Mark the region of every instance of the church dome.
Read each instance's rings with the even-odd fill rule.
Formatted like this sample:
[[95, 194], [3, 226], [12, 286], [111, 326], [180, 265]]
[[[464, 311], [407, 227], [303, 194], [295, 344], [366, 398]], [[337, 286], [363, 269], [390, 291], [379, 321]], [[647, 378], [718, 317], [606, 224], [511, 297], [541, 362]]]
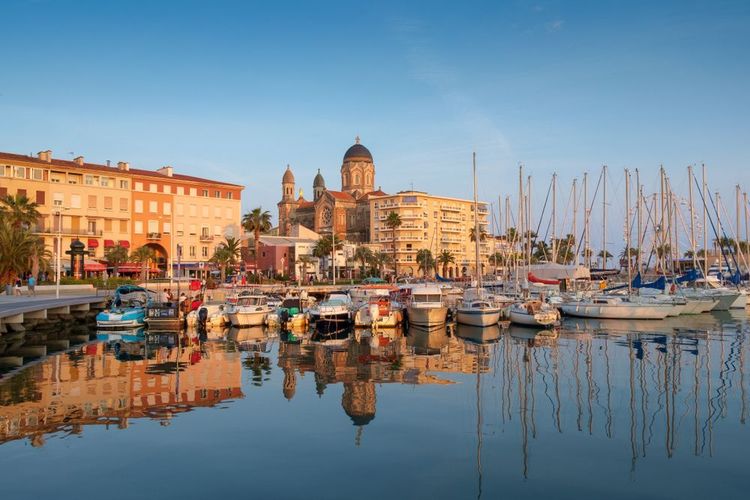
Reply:
[[318, 172], [314, 179], [313, 186], [314, 188], [319, 187], [325, 187], [325, 182], [323, 177], [321, 173], [320, 174], [320, 169], [318, 169]]
[[373, 160], [372, 156], [370, 152], [365, 146], [361, 145], [359, 137], [356, 137], [355, 144], [350, 147], [346, 152], [344, 156], [344, 161], [353, 158], [366, 158], [371, 161]]
[[289, 165], [287, 165], [287, 168], [283, 176], [282, 183], [294, 183], [295, 179]]

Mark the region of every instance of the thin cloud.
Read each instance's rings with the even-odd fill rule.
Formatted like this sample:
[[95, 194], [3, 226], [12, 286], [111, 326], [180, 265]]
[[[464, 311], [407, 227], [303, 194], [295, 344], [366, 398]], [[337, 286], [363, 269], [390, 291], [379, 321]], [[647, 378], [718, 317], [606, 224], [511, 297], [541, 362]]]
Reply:
[[556, 19], [546, 24], [546, 27], [549, 32], [556, 32], [562, 30], [564, 25], [565, 21], [561, 19]]

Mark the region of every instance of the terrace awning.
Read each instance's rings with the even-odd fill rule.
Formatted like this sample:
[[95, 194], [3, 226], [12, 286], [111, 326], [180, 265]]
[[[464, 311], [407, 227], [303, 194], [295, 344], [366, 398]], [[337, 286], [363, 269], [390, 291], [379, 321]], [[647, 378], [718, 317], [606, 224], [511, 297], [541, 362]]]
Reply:
[[104, 241], [104, 247], [107, 248], [111, 248], [115, 246], [115, 244], [113, 240], [107, 240], [109, 239], [105, 240]]
[[107, 266], [104, 264], [97, 262], [85, 262], [84, 265], [84, 271], [89, 272], [102, 272], [107, 270]]
[[130, 245], [128, 240], [119, 240], [119, 246], [123, 247], [124, 248], [130, 248]]
[[97, 248], [99, 245], [99, 243], [97, 239], [88, 239], [88, 247], [91, 248]]

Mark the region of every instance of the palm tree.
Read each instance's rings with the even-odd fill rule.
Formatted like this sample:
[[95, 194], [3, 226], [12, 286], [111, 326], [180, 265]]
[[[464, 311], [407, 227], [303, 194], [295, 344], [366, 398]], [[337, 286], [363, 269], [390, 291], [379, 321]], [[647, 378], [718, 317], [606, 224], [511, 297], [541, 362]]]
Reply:
[[13, 228], [29, 228], [39, 220], [40, 214], [37, 209], [39, 205], [30, 201], [25, 195], [16, 194], [15, 196], [7, 195], [0, 199], [0, 215], [8, 220]]
[[442, 265], [442, 271], [443, 277], [446, 277], [448, 264], [452, 264], [456, 263], [455, 256], [451, 251], [446, 249], [441, 251], [437, 258], [437, 262]]
[[608, 251], [602, 250], [597, 254], [597, 258], [602, 259], [603, 267], [604, 268], [606, 268], [608, 259], [612, 258], [614, 256]]
[[13, 282], [19, 276], [28, 270], [29, 260], [33, 252], [36, 241], [36, 237], [25, 230], [21, 230], [13, 226], [12, 222], [10, 218], [0, 217], [0, 279], [4, 283], [8, 284]]
[[271, 215], [269, 211], [264, 211], [261, 206], [253, 209], [242, 217], [241, 225], [245, 231], [254, 233], [254, 241], [255, 267], [256, 273], [259, 271], [258, 260], [261, 233], [265, 233], [271, 229]]
[[385, 221], [385, 225], [392, 230], [392, 246], [393, 252], [394, 274], [396, 279], [398, 276], [397, 268], [396, 247], [396, 239], [395, 232], [397, 228], [401, 226], [403, 222], [398, 213], [394, 212], [390, 212], [387, 217]]
[[241, 255], [241, 240], [230, 236], [227, 236], [222, 244], [227, 250], [229, 257], [229, 265], [236, 265]]
[[39, 275], [40, 270], [48, 271], [51, 267], [52, 253], [46, 246], [43, 237], [32, 236], [32, 242], [30, 260], [31, 273], [35, 277]]
[[[343, 241], [334, 235], [327, 235], [320, 238], [313, 249], [313, 255], [319, 258], [332, 258], [332, 254], [335, 244], [335, 250], [340, 250], [343, 246]], [[329, 267], [332, 273], [333, 271], [333, 267], [331, 263], [329, 263]]]
[[548, 259], [551, 255], [551, 250], [548, 244], [545, 241], [541, 240], [535, 244], [534, 252], [532, 256], [538, 261], [545, 259]]
[[428, 249], [419, 249], [416, 255], [416, 260], [418, 264], [418, 270], [422, 270], [423, 276], [425, 276], [433, 269], [435, 264], [435, 260], [432, 255], [431, 251]]
[[129, 261], [128, 250], [127, 248], [117, 245], [119, 246], [110, 247], [105, 250], [104, 257], [108, 264], [112, 266], [114, 275], [116, 278], [119, 274], [119, 267], [120, 265]]
[[354, 259], [359, 261], [361, 265], [360, 264], [361, 275], [364, 275], [367, 262], [371, 260], [373, 253], [371, 249], [367, 247], [363, 246], [359, 246], [356, 250], [354, 254]]
[[[480, 241], [485, 241], [487, 237], [487, 231], [484, 229], [480, 227], [479, 230]], [[473, 243], [474, 242], [476, 241], [475, 228], [470, 228], [469, 233], [470, 239]]]
[[142, 268], [142, 279], [147, 281], [148, 263], [156, 259], [156, 254], [154, 250], [150, 247], [145, 245], [134, 250], [130, 256], [130, 261], [141, 264]]
[[226, 245], [222, 244], [215, 248], [214, 253], [208, 261], [218, 266], [220, 271], [221, 282], [224, 283], [226, 276], [226, 269], [227, 267], [235, 257], [232, 254], [230, 249]]
[[304, 254], [297, 257], [296, 263], [302, 266], [301, 275], [302, 273], [302, 279], [306, 279], [307, 275], [307, 269], [310, 264], [314, 263], [314, 257], [311, 255]]
[[393, 260], [387, 253], [380, 251], [375, 251], [372, 256], [371, 261], [374, 268], [377, 269], [379, 277], [382, 278], [383, 276], [383, 268]]

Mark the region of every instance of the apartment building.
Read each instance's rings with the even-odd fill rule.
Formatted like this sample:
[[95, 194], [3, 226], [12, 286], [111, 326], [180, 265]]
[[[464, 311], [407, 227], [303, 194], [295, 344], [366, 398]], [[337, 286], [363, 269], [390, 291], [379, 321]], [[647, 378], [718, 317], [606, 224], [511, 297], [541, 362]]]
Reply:
[[[115, 166], [87, 163], [82, 156], [71, 160], [53, 159], [51, 151], [41, 151], [35, 157], [0, 152], [0, 196], [22, 194], [39, 205], [40, 218], [34, 232], [44, 237], [46, 245], [54, 254], [59, 234], [64, 252], [75, 238], [85, 243], [90, 253], [90, 260], [103, 259], [107, 248], [117, 246], [133, 249], [144, 245], [153, 249], [158, 256], [154, 268], [169, 276], [176, 268], [178, 248], [182, 248], [182, 274], [194, 274], [195, 270], [203, 268], [225, 236], [239, 236], [241, 194], [243, 186], [178, 174], [169, 166], [154, 170], [133, 169], [128, 162], [120, 162]], [[61, 257], [64, 270], [69, 268], [69, 258], [63, 253]]]
[[[471, 238], [475, 222], [474, 201], [432, 195], [417, 191], [403, 191], [394, 195], [376, 196], [370, 199], [371, 227], [371, 243], [380, 245], [383, 251], [393, 256], [395, 235], [395, 256], [399, 274], [419, 275], [416, 254], [421, 249], [429, 249], [435, 259], [445, 249], [453, 254], [455, 262], [447, 266], [446, 273], [449, 278], [473, 275], [476, 271], [475, 245]], [[487, 231], [488, 204], [480, 202], [477, 210], [480, 229], [483, 233]], [[487, 271], [487, 262], [491, 249], [491, 244], [482, 241], [480, 245], [480, 260], [483, 272]], [[391, 212], [397, 213], [401, 220], [401, 226], [393, 230], [386, 225], [386, 221]], [[442, 265], [438, 264], [437, 272], [442, 273]]]

